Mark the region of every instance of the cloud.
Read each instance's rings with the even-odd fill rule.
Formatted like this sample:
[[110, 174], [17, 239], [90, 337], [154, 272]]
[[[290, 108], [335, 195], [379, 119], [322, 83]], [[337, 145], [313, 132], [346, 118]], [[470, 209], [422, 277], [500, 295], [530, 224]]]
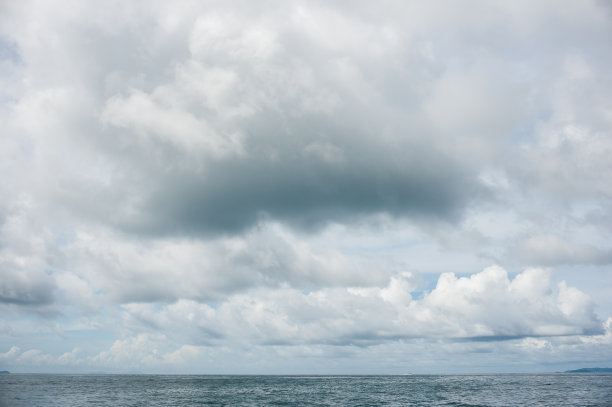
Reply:
[[[337, 288], [307, 295], [289, 290], [278, 292], [260, 291], [261, 297], [236, 296], [220, 307], [214, 308], [191, 301], [181, 301], [161, 308], [142, 304], [133, 304], [124, 308], [132, 316], [124, 321], [134, 332], [125, 334], [102, 351], [86, 352], [78, 348], [54, 354], [34, 349], [23, 351], [15, 346], [0, 356], [4, 366], [55, 367], [72, 371], [90, 371], [98, 369], [126, 371], [144, 370], [158, 372], [260, 372], [270, 368], [289, 372], [320, 371], [339, 373], [338, 367], [352, 366], [359, 370], [365, 367], [377, 372], [442, 372], [502, 370], [509, 371], [537, 369], [537, 363], [547, 364], [560, 358], [573, 363], [595, 362], [610, 357], [612, 318], [602, 323], [593, 319], [588, 297], [563, 283], [553, 284], [550, 273], [537, 269], [527, 270], [510, 280], [501, 268], [493, 267], [468, 278], [442, 277], [437, 286], [421, 300], [413, 300], [407, 292], [413, 290], [409, 275], [396, 276], [388, 286], [379, 289], [342, 291]], [[463, 327], [449, 323], [449, 312], [462, 315]], [[499, 336], [461, 336], [481, 333], [487, 327], [498, 332]], [[138, 326], [146, 320], [157, 323], [144, 333]], [[441, 300], [444, 295], [465, 297], [450, 304], [451, 298]], [[381, 313], [382, 306], [390, 306], [396, 313]], [[488, 308], [494, 309], [494, 317], [489, 317], [481, 311]], [[402, 298], [389, 296], [390, 291], [404, 294]], [[410, 321], [402, 313], [402, 309], [410, 311]], [[585, 332], [596, 324], [598, 332]], [[457, 334], [452, 339], [447, 336], [451, 329]], [[422, 329], [424, 323], [431, 325], [428, 332]], [[219, 327], [224, 331], [213, 334], [212, 330]], [[550, 326], [539, 325], [546, 319]], [[417, 328], [420, 336], [411, 335]], [[532, 328], [548, 330], [536, 332]]]
[[[366, 55], [361, 47], [334, 47], [331, 55], [323, 46], [323, 37], [310, 33], [326, 29], [306, 23], [320, 14], [352, 29], [356, 22], [344, 16], [316, 8], [287, 7], [271, 18], [253, 19], [251, 10], [205, 15], [194, 20], [189, 33], [178, 30], [174, 39], [189, 51], [167, 68], [165, 75], [153, 83], [136, 79], [150, 62], [146, 57], [127, 66], [116, 66], [117, 58], [95, 59], [100, 66], [82, 66], [77, 83], [64, 76], [39, 75], [38, 65], [32, 63], [44, 52], [38, 42], [27, 42], [34, 29], [29, 25], [11, 32], [24, 56], [23, 77], [34, 75], [44, 82], [25, 89], [11, 108], [10, 124], [26, 128], [39, 154], [30, 159], [58, 167], [64, 185], [40, 191], [46, 200], [91, 218], [103, 216], [127, 232], [163, 234], [197, 234], [237, 233], [269, 217], [303, 228], [380, 213], [396, 216], [456, 219], [481, 188], [474, 174], [441, 149], [427, 142], [430, 132], [425, 124], [410, 119], [404, 124], [396, 112], [390, 117], [384, 105], [395, 111], [419, 96], [408, 96], [406, 101], [387, 100], [389, 96], [368, 84], [368, 75], [380, 76], [373, 66], [359, 67]], [[102, 45], [114, 39], [115, 32], [107, 30], [104, 13], [85, 27], [68, 16], [62, 30], [55, 31], [65, 59], [82, 59], [91, 52], [73, 39], [83, 35]], [[368, 23], [380, 59], [402, 60], [393, 34]], [[130, 18], [113, 21], [126, 37], [125, 46], [135, 46], [135, 52], [149, 53], [153, 61], [168, 49], [141, 43], [129, 29]], [[46, 143], [49, 132], [85, 159], [70, 166], [62, 162], [62, 153]], [[142, 23], [156, 35], [169, 35], [158, 21], [162, 15], [143, 15]], [[98, 175], [77, 176], [80, 166], [88, 167], [92, 155], [100, 164]], [[109, 84], [107, 89], [92, 88], [91, 80]], [[175, 17], [188, 20], [191, 12]], [[118, 82], [123, 82], [119, 92], [113, 92]], [[286, 24], [286, 17], [297, 25]]]
[[12, 346], [7, 352], [3, 353], [0, 354], [0, 359], [3, 363], [4, 362], [11, 359], [16, 357], [19, 353], [20, 352], [20, 348], [16, 346]]
[[32, 306], [46, 305], [52, 303], [54, 298], [54, 288], [53, 280], [47, 275], [35, 272], [33, 273], [15, 270], [8, 264], [0, 264], [0, 275], [2, 282], [0, 286], [0, 303]]
[[[561, 191], [572, 203], [594, 198], [591, 191], [607, 192], [599, 174], [608, 171], [604, 156], [607, 102], [594, 85], [604, 64], [601, 42], [593, 41], [609, 28], [591, 3], [570, 8], [583, 19], [576, 20], [559, 11], [543, 12], [547, 8], [472, 3], [475, 12], [454, 9], [459, 18], [447, 19], [447, 13], [429, 6], [395, 5], [396, 13], [380, 15], [363, 4], [348, 13], [335, 7], [289, 3], [274, 11], [218, 4], [209, 12], [187, 2], [180, 8], [159, 4], [140, 14], [137, 7], [111, 3], [103, 7], [85, 3], [68, 15], [27, 13], [27, 7], [8, 7], [12, 20], [3, 34], [23, 63], [16, 69], [24, 84], [5, 108], [6, 126], [27, 136], [35, 153], [10, 169], [24, 174], [22, 167], [36, 168], [35, 183], [24, 188], [29, 196], [45, 202], [46, 210], [83, 217], [89, 222], [101, 221], [133, 234], [209, 236], [224, 233], [238, 234], [270, 218], [309, 231], [333, 222], [350, 223], [368, 216], [384, 214], [399, 218], [460, 221], [474, 205], [489, 201], [495, 188], [482, 182], [480, 176], [491, 165], [536, 194], [542, 204]], [[546, 140], [573, 127], [584, 134], [569, 151], [568, 160]], [[552, 43], [573, 38], [561, 26], [583, 39], [588, 46], [570, 54]], [[592, 98], [598, 109], [587, 111], [573, 101], [575, 95]], [[42, 64], [52, 53], [62, 56], [62, 64]], [[579, 175], [567, 161], [589, 163]], [[541, 49], [553, 48], [551, 57], [534, 57]], [[36, 34], [41, 30], [54, 33], [54, 40]], [[588, 186], [576, 180], [592, 179]], [[77, 38], [88, 38], [89, 46]]]
[[213, 307], [193, 301], [182, 300], [159, 309], [153, 304], [127, 304], [123, 306], [131, 325], [152, 328], [154, 332], [186, 332], [194, 345], [214, 345], [234, 341], [247, 343], [296, 345], [309, 344], [322, 344], [367, 346], [397, 340], [415, 338], [446, 338], [480, 340], [504, 340], [510, 338], [593, 334], [602, 332], [602, 326], [594, 311], [590, 298], [579, 290], [563, 282], [555, 284], [549, 271], [541, 269], [527, 269], [510, 280], [505, 270], [495, 266], [467, 277], [457, 278], [452, 272], [441, 275], [435, 288], [419, 299], [412, 297], [418, 287], [415, 278], [408, 273], [393, 276], [385, 287], [326, 288], [306, 293], [293, 289], [253, 289], [246, 293], [232, 295]]
[[79, 304], [83, 309], [89, 308], [95, 303], [170, 302], [182, 299], [215, 302], [229, 295], [256, 287], [276, 288], [289, 286], [304, 290], [344, 285], [363, 286], [385, 282], [388, 274], [383, 270], [367, 269], [338, 250], [304, 241], [280, 224], [267, 224], [244, 235], [204, 241], [189, 239], [152, 239], [145, 245], [134, 239], [99, 229], [75, 235], [52, 260], [51, 266], [56, 270], [53, 275], [64, 302]]
[[[357, 346], [376, 363], [375, 348], [389, 360], [408, 342], [418, 350], [471, 351], [541, 352], [575, 339], [596, 337], [609, 313], [609, 298], [587, 280], [610, 264], [611, 163], [612, 85], [608, 74], [612, 54], [610, 12], [597, 1], [568, 1], [561, 9], [552, 3], [470, 1], [462, 5], [390, 1], [382, 9], [360, 1], [348, 8], [336, 3], [291, 1], [275, 4], [176, 1], [51, 3], [29, 0], [3, 4], [0, 16], [0, 211], [0, 346], [19, 337], [25, 361], [59, 361], [47, 344], [21, 344], [44, 331], [67, 340], [77, 331], [93, 330], [92, 336], [108, 341], [60, 354], [67, 365], [108, 351], [93, 364], [121, 364], [214, 358], [204, 350], [228, 341], [227, 353], [254, 345], [264, 356], [281, 357], [283, 352], [341, 358]], [[556, 283], [549, 272], [531, 266], [554, 266], [568, 283]], [[525, 270], [512, 278], [498, 266], [477, 272], [490, 263]], [[602, 271], [600, 288], [610, 282]], [[172, 346], [158, 346], [171, 336]]]
[[517, 249], [517, 253], [527, 261], [533, 264], [553, 266], [563, 264], [608, 264], [612, 263], [612, 250], [607, 250], [586, 244], [577, 244], [566, 241], [558, 236], [552, 235], [539, 235], [530, 237], [522, 242]]
[[43, 307], [53, 303], [55, 294], [55, 283], [52, 277], [44, 271], [45, 264], [40, 255], [45, 253], [44, 239], [29, 236], [30, 221], [24, 213], [14, 213], [14, 211], [8, 211], [7, 215], [0, 225], [0, 305], [22, 306], [29, 309]]

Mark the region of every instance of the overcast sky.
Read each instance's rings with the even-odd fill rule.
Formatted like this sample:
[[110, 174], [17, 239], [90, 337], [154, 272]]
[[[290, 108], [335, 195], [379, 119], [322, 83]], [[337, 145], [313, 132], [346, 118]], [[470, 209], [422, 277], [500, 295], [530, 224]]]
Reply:
[[274, 373], [360, 373], [544, 372], [591, 366], [612, 366], [612, 7], [605, 1], [288, 1], [23, 1], [0, 2], [0, 370], [19, 372]]

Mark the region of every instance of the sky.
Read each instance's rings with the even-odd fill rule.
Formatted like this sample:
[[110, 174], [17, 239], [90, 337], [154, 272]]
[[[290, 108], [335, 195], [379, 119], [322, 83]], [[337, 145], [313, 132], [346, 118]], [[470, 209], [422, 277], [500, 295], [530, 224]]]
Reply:
[[549, 372], [583, 367], [612, 366], [612, 30], [612, 3], [592, 0], [542, 1], [157, 1], [22, 1], [0, 2], [0, 369], [12, 372], [266, 374], [355, 374]]

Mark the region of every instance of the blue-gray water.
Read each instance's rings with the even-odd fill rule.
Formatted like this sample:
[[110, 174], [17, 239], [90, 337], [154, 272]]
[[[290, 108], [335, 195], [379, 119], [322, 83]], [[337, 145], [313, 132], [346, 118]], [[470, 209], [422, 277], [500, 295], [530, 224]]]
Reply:
[[608, 374], [486, 375], [345, 376], [209, 376], [187, 375], [86, 375], [13, 374], [0, 376], [0, 406], [45, 406], [219, 406], [556, 406], [612, 406], [612, 375]]

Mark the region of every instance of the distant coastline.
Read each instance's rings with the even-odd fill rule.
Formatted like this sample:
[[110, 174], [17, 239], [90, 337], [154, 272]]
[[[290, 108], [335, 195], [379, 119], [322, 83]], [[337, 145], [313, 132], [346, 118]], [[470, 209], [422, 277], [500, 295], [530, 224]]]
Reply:
[[6, 370], [2, 370], [1, 372], [0, 370], [0, 374], [10, 374], [10, 371]]
[[612, 373], [612, 368], [602, 368], [596, 367], [594, 368], [584, 368], [572, 370], [568, 370], [563, 373]]

